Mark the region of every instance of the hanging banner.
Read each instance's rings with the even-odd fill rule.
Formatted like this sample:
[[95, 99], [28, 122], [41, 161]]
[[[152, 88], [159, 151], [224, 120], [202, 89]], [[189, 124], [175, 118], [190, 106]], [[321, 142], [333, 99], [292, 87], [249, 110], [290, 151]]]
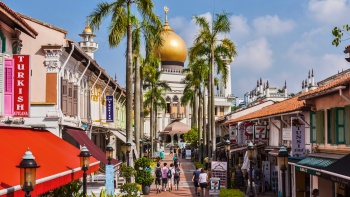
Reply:
[[108, 195], [112, 195], [113, 197], [114, 193], [114, 169], [113, 165], [106, 165], [106, 194]]
[[30, 111], [30, 60], [30, 56], [28, 55], [13, 55], [14, 63], [14, 74], [15, 72], [14, 79], [14, 109], [13, 116], [16, 117], [29, 117]]
[[106, 122], [114, 122], [114, 115], [113, 104], [114, 102], [113, 103], [113, 99], [114, 101], [113, 96], [106, 96]]
[[254, 143], [267, 143], [266, 137], [267, 135], [267, 126], [265, 125], [254, 125]]
[[238, 143], [239, 145], [246, 144], [246, 137], [244, 129], [244, 123], [240, 122], [242, 123], [238, 123]]
[[293, 124], [292, 129], [292, 156], [295, 157], [305, 157], [305, 125], [303, 124]]
[[245, 135], [248, 136], [253, 136], [254, 127], [254, 123], [252, 122], [248, 122], [244, 124]]
[[230, 134], [229, 135], [231, 144], [232, 143], [236, 143], [237, 141], [237, 125], [235, 124], [229, 124], [229, 130]]

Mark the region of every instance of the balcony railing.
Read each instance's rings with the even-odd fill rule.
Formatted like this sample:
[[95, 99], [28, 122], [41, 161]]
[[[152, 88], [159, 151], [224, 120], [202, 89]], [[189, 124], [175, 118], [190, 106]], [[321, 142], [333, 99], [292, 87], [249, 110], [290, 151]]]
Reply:
[[174, 120], [175, 119], [183, 119], [184, 118], [184, 114], [182, 113], [177, 114], [179, 113], [171, 113], [170, 115], [170, 119]]

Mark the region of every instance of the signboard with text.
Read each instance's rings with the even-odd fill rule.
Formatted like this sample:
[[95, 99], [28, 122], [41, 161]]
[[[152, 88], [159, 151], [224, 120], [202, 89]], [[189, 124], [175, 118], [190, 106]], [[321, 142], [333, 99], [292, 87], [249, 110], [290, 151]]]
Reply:
[[220, 178], [210, 178], [209, 191], [209, 195], [219, 195], [220, 193]]
[[191, 159], [191, 150], [186, 149], [186, 150], [185, 154], [186, 152], [185, 159]]
[[232, 143], [236, 143], [237, 141], [237, 128], [236, 124], [229, 124], [229, 130], [230, 134], [229, 132], [230, 142]]
[[240, 123], [238, 127], [238, 143], [239, 145], [244, 144], [246, 144], [246, 135], [244, 133], [244, 123]]
[[106, 96], [106, 122], [112, 122], [114, 121], [114, 117], [113, 102], [114, 98], [113, 100], [113, 96]]
[[293, 126], [292, 127], [292, 156], [295, 157], [305, 157], [305, 125], [301, 124]]
[[16, 117], [29, 117], [30, 113], [30, 60], [30, 56], [28, 55], [13, 55], [14, 63], [14, 74], [15, 72], [14, 79], [14, 107], [13, 116]]
[[291, 128], [282, 128], [282, 140], [292, 140], [292, 132]]

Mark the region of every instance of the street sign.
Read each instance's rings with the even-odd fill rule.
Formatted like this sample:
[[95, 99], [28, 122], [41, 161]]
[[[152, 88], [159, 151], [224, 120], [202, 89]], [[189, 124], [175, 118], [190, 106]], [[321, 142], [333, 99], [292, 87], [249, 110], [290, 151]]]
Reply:
[[109, 195], [114, 195], [114, 170], [113, 165], [106, 165], [106, 193]]

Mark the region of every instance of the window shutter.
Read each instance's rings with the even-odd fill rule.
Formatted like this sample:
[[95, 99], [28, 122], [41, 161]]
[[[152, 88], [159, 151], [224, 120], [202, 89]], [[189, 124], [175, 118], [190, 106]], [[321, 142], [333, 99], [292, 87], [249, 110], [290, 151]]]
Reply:
[[345, 144], [350, 145], [350, 105], [346, 105], [348, 106], [345, 106]]
[[72, 116], [73, 112], [73, 84], [70, 82], [68, 82], [68, 100], [67, 104], [68, 102], [67, 107], [68, 105], [67, 110], [67, 115]]
[[68, 102], [68, 81], [64, 79], [62, 79], [62, 102], [61, 100], [62, 106], [62, 113], [66, 115], [67, 115], [68, 111], [67, 112]]
[[345, 112], [344, 108], [337, 108], [335, 109], [336, 117], [336, 137], [337, 135], [336, 142], [338, 144], [345, 144]]
[[328, 143], [332, 144], [336, 144], [336, 112], [335, 108], [331, 108], [333, 109], [327, 110], [328, 128], [328, 132], [327, 130], [328, 136]]
[[324, 144], [325, 143], [324, 134], [325, 130], [324, 132], [324, 110], [321, 110], [316, 112], [316, 143], [320, 144]]
[[310, 121], [311, 119], [310, 124], [310, 143], [316, 143], [316, 113], [314, 112], [310, 112]]
[[13, 59], [9, 59], [7, 58], [5, 59], [4, 78], [4, 115], [7, 116], [11, 116], [13, 115], [14, 105], [14, 86], [13, 88], [14, 82], [14, 70], [13, 65], [14, 67], [14, 63]]
[[78, 115], [78, 86], [76, 85], [74, 85], [73, 90], [73, 115], [76, 116]]

